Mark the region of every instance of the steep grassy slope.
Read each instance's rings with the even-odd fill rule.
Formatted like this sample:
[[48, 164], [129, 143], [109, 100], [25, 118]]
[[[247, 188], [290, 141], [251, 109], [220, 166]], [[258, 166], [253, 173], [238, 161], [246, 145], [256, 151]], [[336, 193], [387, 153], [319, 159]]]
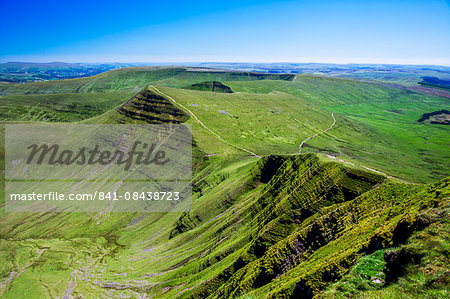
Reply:
[[[136, 298], [144, 294], [165, 298], [179, 297], [195, 298], [232, 297], [244, 294], [279, 298], [302, 294], [306, 296], [318, 294], [348, 271], [359, 257], [374, 250], [400, 244], [407, 235], [422, 225], [417, 215], [428, 207], [437, 204], [449, 195], [448, 180], [429, 186], [414, 186], [383, 181], [384, 177], [342, 166], [337, 163], [321, 162], [314, 154], [289, 157], [271, 156], [257, 162], [253, 159], [229, 161], [211, 160], [194, 176], [195, 187], [195, 199], [192, 212], [185, 214], [172, 213], [158, 214], [122, 213], [101, 215], [74, 213], [70, 214], [2, 215], [1, 247], [5, 253], [2, 274], [6, 282], [5, 299], [29, 293], [29, 298], [65, 294], [88, 296], [128, 295]], [[23, 270], [23, 274], [14, 277]]]
[[374, 253], [360, 259], [357, 263], [341, 280], [334, 284], [323, 294], [323, 298], [346, 298], [350, 297], [359, 298], [400, 298], [404, 297], [413, 298], [447, 298], [450, 290], [449, 285], [450, 264], [448, 252], [449, 238], [449, 200], [441, 203], [435, 208], [430, 209], [421, 215], [423, 221], [432, 223], [422, 231], [414, 233], [405, 245], [393, 248], [379, 250]]
[[169, 123], [181, 123], [186, 122], [189, 118], [189, 116], [179, 108], [172, 105], [169, 100], [159, 95], [148, 89], [145, 89], [134, 96], [119, 107], [107, 113], [107, 117], [101, 116], [96, 119], [85, 121], [89, 123], [150, 123], [154, 124]]
[[[246, 286], [245, 282], [254, 280], [260, 272], [264, 275], [276, 273], [278, 263], [288, 262], [288, 268], [268, 284], [264, 285], [260, 290], [249, 292], [276, 298], [292, 296], [297, 297], [310, 297], [317, 294], [331, 282], [335, 280], [347, 271], [347, 267], [355, 261], [360, 254], [373, 252], [374, 250], [401, 244], [414, 230], [424, 225], [419, 214], [422, 208], [431, 207], [442, 198], [448, 197], [448, 180], [430, 186], [413, 188], [409, 186], [394, 184], [385, 184], [346, 204], [336, 206], [331, 209], [325, 209], [318, 215], [305, 223], [304, 228], [294, 234], [285, 241], [278, 244], [265, 255], [263, 259], [248, 267], [235, 286]], [[342, 230], [342, 236], [339, 228], [342, 224], [346, 228]], [[228, 291], [234, 290], [232, 285]], [[315, 249], [310, 252], [310, 247]]]
[[133, 96], [132, 92], [122, 92], [91, 93], [66, 93], [42, 95], [20, 95], [0, 96], [0, 118], [4, 121], [36, 121], [59, 122], [71, 122], [78, 121], [101, 114], [114, 108]]

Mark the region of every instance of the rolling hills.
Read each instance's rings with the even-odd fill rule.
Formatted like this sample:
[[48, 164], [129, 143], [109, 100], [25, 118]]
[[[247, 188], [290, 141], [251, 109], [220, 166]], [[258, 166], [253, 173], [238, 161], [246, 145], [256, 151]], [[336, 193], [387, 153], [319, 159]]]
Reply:
[[[188, 298], [311, 298], [315, 296], [344, 297], [349, 294], [400, 297], [406, 289], [408, 296], [445, 296], [448, 286], [445, 276], [449, 271], [445, 253], [448, 248], [448, 203], [450, 191], [448, 175], [448, 126], [420, 124], [417, 120], [423, 112], [449, 108], [447, 99], [359, 81], [311, 76], [264, 75], [251, 73], [179, 68], [131, 68], [116, 70], [88, 78], [1, 86], [2, 120], [10, 122], [37, 121], [94, 123], [187, 123], [193, 126], [193, 205], [190, 213], [6, 213], [1, 210], [0, 245], [0, 296], [7, 298], [77, 297]], [[220, 80], [235, 92], [229, 93], [184, 89], [185, 86]], [[387, 279], [392, 272], [384, 264], [400, 261], [391, 253], [402, 250], [412, 253], [401, 260], [406, 270], [395, 279]], [[305, 140], [333, 124], [332, 111], [337, 122], [331, 129], [307, 141], [298, 155], [298, 146]], [[384, 281], [382, 285], [372, 283], [372, 271]], [[419, 292], [414, 287], [416, 275], [422, 275]], [[374, 261], [374, 270], [362, 267], [367, 260]]]
[[0, 82], [22, 83], [27, 82], [32, 82], [54, 80], [73, 78], [92, 76], [109, 70], [125, 66], [121, 64], [79, 64], [60, 62], [41, 63], [23, 62], [8, 62], [4, 63], [0, 63]]

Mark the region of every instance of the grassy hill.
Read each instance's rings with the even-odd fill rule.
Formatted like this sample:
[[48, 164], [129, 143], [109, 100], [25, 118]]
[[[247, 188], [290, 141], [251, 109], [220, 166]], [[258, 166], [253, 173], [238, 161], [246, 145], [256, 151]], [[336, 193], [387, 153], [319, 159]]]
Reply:
[[62, 93], [75, 93], [98, 92], [114, 91], [119, 90], [137, 92], [149, 84], [155, 84], [174, 87], [183, 87], [191, 84], [214, 80], [223, 82], [230, 81], [277, 80], [293, 80], [295, 75], [254, 73], [248, 72], [230, 72], [204, 69], [176, 67], [130, 67], [110, 71], [94, 76], [82, 78], [20, 84], [0, 84], [0, 94], [39, 94]]
[[[67, 121], [87, 123], [191, 123], [193, 128], [193, 205], [190, 213], [10, 213], [0, 212], [0, 296], [7, 298], [80, 297], [233, 298], [311, 298], [315, 296], [401, 296], [404, 289], [411, 296], [443, 296], [448, 289], [446, 253], [448, 249], [448, 202], [450, 194], [448, 171], [447, 126], [417, 124], [419, 112], [447, 105], [444, 99], [383, 86], [349, 80], [306, 76], [299, 76], [293, 81], [277, 80], [285, 77], [261, 77], [257, 74], [193, 71], [170, 68], [144, 68], [114, 71], [90, 78], [14, 85], [4, 89], [0, 103], [10, 111], [2, 116], [2, 121]], [[217, 79], [231, 87], [235, 93], [220, 93], [177, 88]], [[391, 264], [400, 265], [405, 271], [393, 274]], [[408, 182], [383, 175], [380, 171], [412, 181]], [[300, 155], [298, 147], [306, 139]], [[34, 91], [41, 94], [20, 94]]]
[[422, 81], [419, 82], [419, 84], [423, 85], [428, 86], [445, 89], [450, 90], [450, 80], [440, 79], [436, 77], [422, 77]]
[[119, 64], [78, 64], [59, 62], [42, 63], [20, 62], [8, 62], [4, 63], [0, 63], [0, 82], [21, 83], [65, 79], [92, 76], [109, 70], [118, 68], [124, 65]]
[[101, 114], [114, 108], [133, 96], [135, 94], [131, 92], [115, 91], [117, 92], [91, 93], [67, 93], [45, 94], [14, 95], [6, 96], [0, 96], [0, 116], [3, 121], [36, 121], [59, 122], [75, 122]]
[[233, 93], [232, 89], [228, 86], [218, 81], [211, 81], [213, 82], [208, 82], [196, 83], [186, 87], [184, 88], [186, 89], [196, 90], [203, 91], [219, 92], [224, 93]]
[[446, 145], [448, 141], [448, 129], [443, 125], [432, 126], [416, 122], [425, 113], [448, 108], [450, 104], [446, 98], [408, 91], [392, 87], [351, 80], [309, 76], [298, 76], [294, 82], [249, 82], [245, 84], [238, 82], [228, 83], [236, 92], [263, 93], [269, 93], [275, 91], [288, 93], [343, 117], [359, 128], [351, 130], [352, 126], [346, 125], [339, 127], [339, 120], [335, 129], [308, 142], [311, 147], [311, 151], [327, 153], [334, 156], [344, 156], [346, 160], [358, 163], [362, 161], [368, 165], [394, 175], [398, 168], [405, 168], [401, 176], [416, 181], [427, 182], [450, 175], [445, 166], [450, 157]]

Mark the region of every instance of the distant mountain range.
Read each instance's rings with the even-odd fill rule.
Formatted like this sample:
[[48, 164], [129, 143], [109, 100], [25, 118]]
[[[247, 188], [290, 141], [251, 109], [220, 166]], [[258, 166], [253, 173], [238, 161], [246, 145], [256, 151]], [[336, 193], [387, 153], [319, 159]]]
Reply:
[[134, 66], [159, 65], [160, 66], [189, 66], [220, 69], [271, 73], [314, 74], [335, 77], [348, 77], [360, 79], [378, 80], [388, 82], [394, 82], [409, 85], [416, 85], [422, 81], [423, 77], [434, 77], [440, 80], [450, 80], [450, 67], [445, 66], [427, 65], [400, 65], [378, 64], [339, 64], [317, 63], [232, 63], [210, 62], [188, 63], [102, 63], [75, 63], [55, 62], [43, 63], [21, 62], [7, 62], [0, 64], [0, 81], [20, 83], [83, 77], [90, 76], [113, 69]]

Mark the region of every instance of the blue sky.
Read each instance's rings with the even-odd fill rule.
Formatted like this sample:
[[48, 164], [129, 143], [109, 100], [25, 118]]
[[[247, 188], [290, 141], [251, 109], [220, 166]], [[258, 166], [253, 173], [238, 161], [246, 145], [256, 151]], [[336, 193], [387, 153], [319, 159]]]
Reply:
[[119, 1], [113, 0], [43, 1], [0, 0], [0, 61], [22, 61], [113, 62], [199, 62], [203, 61], [238, 62], [310, 62], [365, 63], [430, 64], [450, 65], [450, 0], [405, 1], [401, 0], [330, 0], [286, 1], [253, 0], [229, 1], [143, 1], [135, 0]]

